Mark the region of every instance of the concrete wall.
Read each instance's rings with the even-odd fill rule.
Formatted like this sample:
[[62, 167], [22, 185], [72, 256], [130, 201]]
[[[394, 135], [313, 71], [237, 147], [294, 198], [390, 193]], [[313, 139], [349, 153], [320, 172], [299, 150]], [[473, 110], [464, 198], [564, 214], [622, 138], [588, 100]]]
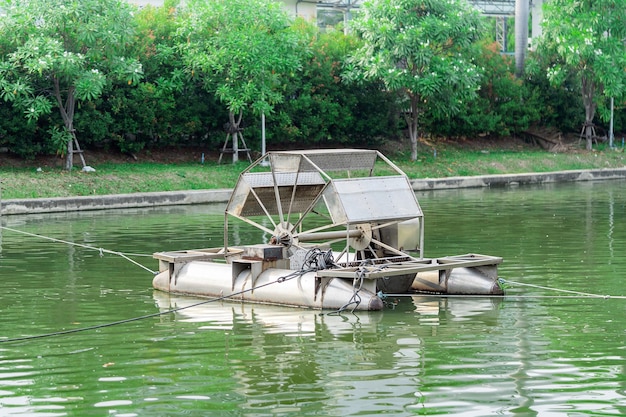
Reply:
[[[38, 199], [24, 199], [0, 200], [0, 215], [45, 213], [74, 211], [165, 206], [219, 203], [227, 202], [233, 190], [227, 189], [216, 190], [197, 190], [156, 193], [143, 193], [115, 195]], [[413, 179], [411, 183], [415, 191], [420, 191], [463, 188], [492, 187], [578, 181], [613, 180], [626, 180], [626, 167], [616, 169], [578, 170], [553, 172], [549, 173], [534, 173], [499, 175], [489, 175], [469, 177], [455, 177], [431, 179]]]
[[285, 4], [285, 8], [289, 13], [293, 17], [302, 17], [308, 20], [315, 20], [317, 16], [317, 8], [315, 2], [304, 2], [301, 0], [281, 0]]

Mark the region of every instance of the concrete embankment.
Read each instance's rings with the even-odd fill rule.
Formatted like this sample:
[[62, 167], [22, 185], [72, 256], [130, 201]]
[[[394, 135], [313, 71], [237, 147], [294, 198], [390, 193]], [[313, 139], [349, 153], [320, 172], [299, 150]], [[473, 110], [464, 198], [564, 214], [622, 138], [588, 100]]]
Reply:
[[528, 173], [516, 174], [488, 175], [465, 177], [454, 177], [431, 179], [412, 179], [413, 188], [417, 191], [444, 189], [481, 187], [493, 187], [515, 185], [522, 185], [563, 182], [607, 180], [616, 179], [626, 179], [626, 167], [622, 168], [583, 170], [577, 170], [559, 171], [544, 173]]
[[[212, 189], [207, 190], [196, 190], [95, 196], [65, 197], [34, 199], [20, 199], [0, 200], [0, 215], [28, 214], [73, 211], [130, 208], [199, 204], [222, 203], [227, 202], [231, 193], [230, 189]], [[582, 170], [561, 171], [545, 173], [533, 173], [460, 177], [415, 179], [411, 180], [414, 190], [419, 191], [465, 188], [492, 187], [578, 181], [586, 181], [626, 179], [626, 167], [610, 169]]]

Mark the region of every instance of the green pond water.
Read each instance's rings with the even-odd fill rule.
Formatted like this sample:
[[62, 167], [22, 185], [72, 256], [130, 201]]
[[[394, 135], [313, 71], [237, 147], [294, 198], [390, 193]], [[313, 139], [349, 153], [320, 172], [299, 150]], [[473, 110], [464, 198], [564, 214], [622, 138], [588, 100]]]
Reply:
[[[473, 252], [504, 257], [499, 273], [509, 284], [505, 298], [397, 297], [397, 307], [380, 312], [334, 315], [312, 310], [232, 303], [212, 303], [157, 316], [171, 308], [188, 306], [201, 300], [171, 296], [151, 290], [152, 273], [116, 255], [91, 249], [96, 248], [122, 252], [149, 269], [158, 269], [152, 252], [221, 246], [223, 235], [222, 206], [201, 206], [1, 217], [0, 242], [0, 416], [379, 416], [444, 415], [467, 416], [565, 416], [626, 415], [626, 182], [618, 181], [483, 190], [464, 190], [418, 193], [426, 221], [425, 256], [433, 257]], [[246, 224], [230, 228], [230, 244], [255, 243], [263, 236]], [[140, 320], [69, 334], [6, 342], [11, 339], [95, 326], [145, 316]], [[59, 239], [52, 242], [7, 228]]]

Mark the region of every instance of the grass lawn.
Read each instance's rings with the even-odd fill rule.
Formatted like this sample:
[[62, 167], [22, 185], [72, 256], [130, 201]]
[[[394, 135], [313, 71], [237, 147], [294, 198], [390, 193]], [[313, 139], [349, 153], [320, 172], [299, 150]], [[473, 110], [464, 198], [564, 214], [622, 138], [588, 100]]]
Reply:
[[[153, 155], [139, 156], [136, 160], [132, 158], [110, 158], [86, 153], [87, 163], [95, 168], [97, 172], [82, 172], [79, 165], [70, 172], [63, 170], [61, 161], [51, 164], [36, 160], [10, 164], [0, 159], [1, 199], [39, 198], [115, 194], [141, 192], [233, 188], [239, 175], [248, 165], [247, 161], [234, 164], [229, 162], [218, 165], [216, 157], [207, 158], [202, 164], [198, 152], [180, 152], [176, 157], [160, 158]], [[519, 145], [503, 147], [497, 145], [482, 149], [477, 146], [460, 146], [456, 144], [438, 144], [436, 148], [424, 146], [420, 149], [418, 160], [411, 162], [407, 151], [384, 151], [385, 155], [401, 168], [411, 178], [439, 178], [443, 177], [554, 171], [580, 169], [614, 168], [626, 166], [625, 154], [623, 148], [611, 149], [601, 145], [592, 151], [577, 149], [556, 153], [545, 151], [537, 147]]]

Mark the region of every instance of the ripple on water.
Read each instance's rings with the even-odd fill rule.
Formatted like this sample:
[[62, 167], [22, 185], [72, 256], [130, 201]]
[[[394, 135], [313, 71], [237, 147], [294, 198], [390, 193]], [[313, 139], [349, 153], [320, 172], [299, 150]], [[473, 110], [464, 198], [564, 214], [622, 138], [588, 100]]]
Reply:
[[[623, 326], [624, 300], [545, 298], [560, 293], [512, 284], [509, 293], [530, 298], [479, 299], [401, 298], [395, 309], [379, 313], [329, 316], [314, 311], [233, 304], [207, 305], [120, 326], [5, 346], [0, 351], [0, 414], [162, 416], [166, 415], [345, 416], [404, 416], [418, 414], [476, 417], [490, 415], [622, 415], [626, 409], [624, 366], [626, 333]], [[462, 191], [420, 197], [426, 217], [426, 256], [475, 252], [502, 256], [501, 276], [512, 281], [566, 290], [619, 295], [626, 270], [625, 194], [622, 183], [609, 200], [606, 187], [550, 187], [539, 193], [531, 189]], [[4, 325], [0, 337], [32, 335], [114, 321], [188, 305], [199, 300], [152, 294], [150, 274], [116, 257], [2, 233], [0, 273], [5, 289], [0, 297]], [[96, 246], [141, 253], [221, 245], [223, 215], [209, 216], [202, 207], [169, 211], [138, 210], [129, 215], [98, 213], [23, 221], [19, 227]], [[238, 243], [255, 233], [245, 224], [229, 231]], [[156, 263], [148, 257], [145, 264], [155, 269]]]

